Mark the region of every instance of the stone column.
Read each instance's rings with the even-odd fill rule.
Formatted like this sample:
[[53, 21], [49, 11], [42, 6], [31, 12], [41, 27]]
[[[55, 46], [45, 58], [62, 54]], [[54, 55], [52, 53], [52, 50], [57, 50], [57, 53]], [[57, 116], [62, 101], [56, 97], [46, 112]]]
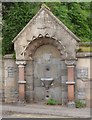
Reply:
[[74, 69], [75, 65], [75, 61], [71, 60], [72, 61], [67, 61], [65, 62], [67, 66], [67, 70], [68, 74], [67, 72], [68, 80], [66, 83], [68, 86], [68, 107], [75, 107], [75, 89], [74, 91], [75, 87], [75, 79], [74, 81], [75, 77], [74, 73], [75, 73]]
[[19, 103], [25, 103], [25, 82], [26, 84], [24, 73], [24, 69], [26, 62], [27, 61], [16, 61], [17, 66], [18, 64], [19, 72], [19, 82], [18, 80], [19, 86]]

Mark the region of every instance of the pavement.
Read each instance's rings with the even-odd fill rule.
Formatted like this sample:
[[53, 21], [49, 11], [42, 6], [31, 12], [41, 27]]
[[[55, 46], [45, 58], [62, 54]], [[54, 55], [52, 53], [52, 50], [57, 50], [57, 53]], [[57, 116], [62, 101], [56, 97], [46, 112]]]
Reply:
[[3, 118], [9, 117], [18, 118], [24, 117], [24, 118], [28, 117], [26, 118], [90, 118], [90, 108], [79, 108], [81, 109], [75, 108], [69, 108], [64, 106], [58, 105], [52, 105], [54, 106], [50, 105], [36, 104], [27, 104], [23, 105], [11, 104], [3, 104], [5, 105], [0, 105], [1, 108], [2, 106], [2, 114]]

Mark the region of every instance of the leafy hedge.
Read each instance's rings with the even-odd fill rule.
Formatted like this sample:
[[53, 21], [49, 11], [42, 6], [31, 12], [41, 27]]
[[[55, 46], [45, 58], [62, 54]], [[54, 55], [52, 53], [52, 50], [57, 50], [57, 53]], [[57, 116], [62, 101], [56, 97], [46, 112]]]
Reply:
[[[17, 2], [13, 3], [3, 3], [3, 31], [2, 29], [3, 37], [2, 47], [3, 55], [4, 55], [8, 53], [13, 53], [14, 51], [13, 43], [11, 42], [14, 38], [22, 29], [30, 20], [37, 12], [40, 8], [42, 3], [32, 3], [22, 2], [16, 3]], [[46, 5], [50, 8], [53, 13], [54, 14], [76, 35], [81, 39], [81, 41], [85, 42], [90, 41], [91, 32], [90, 31], [90, 26], [92, 26], [92, 24], [90, 12], [90, 3], [85, 3], [87, 2], [81, 3], [75, 3], [77, 2], [70, 3], [60, 2], [48, 3], [47, 1]]]

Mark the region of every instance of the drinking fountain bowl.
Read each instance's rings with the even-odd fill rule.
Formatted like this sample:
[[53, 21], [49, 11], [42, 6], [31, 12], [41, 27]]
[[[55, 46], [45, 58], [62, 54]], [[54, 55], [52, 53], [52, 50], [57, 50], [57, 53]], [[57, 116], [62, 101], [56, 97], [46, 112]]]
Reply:
[[41, 80], [43, 84], [46, 89], [49, 89], [51, 85], [54, 80], [51, 76], [51, 78], [49, 77], [44, 77], [46, 78], [41, 78]]

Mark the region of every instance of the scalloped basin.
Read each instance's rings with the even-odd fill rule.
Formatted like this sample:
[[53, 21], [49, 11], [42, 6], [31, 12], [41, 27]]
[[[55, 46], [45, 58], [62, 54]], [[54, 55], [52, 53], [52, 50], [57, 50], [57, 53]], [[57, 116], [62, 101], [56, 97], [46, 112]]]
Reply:
[[41, 80], [44, 85], [44, 87], [49, 89], [51, 85], [54, 80], [53, 78], [41, 78]]

